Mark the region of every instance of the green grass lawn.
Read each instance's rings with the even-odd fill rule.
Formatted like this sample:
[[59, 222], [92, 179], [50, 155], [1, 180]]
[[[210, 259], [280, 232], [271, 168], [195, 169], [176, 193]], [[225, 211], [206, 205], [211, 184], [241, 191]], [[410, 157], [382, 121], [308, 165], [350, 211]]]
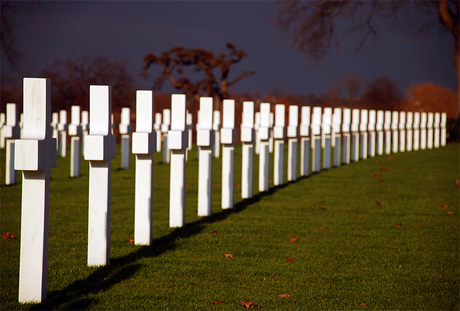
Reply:
[[[388, 156], [380, 156], [325, 171], [279, 187], [271, 187], [267, 193], [258, 194], [258, 156], [254, 157], [255, 166], [254, 181], [255, 197], [249, 200], [242, 200], [239, 186], [235, 187], [235, 209], [223, 211], [220, 207], [221, 173], [221, 159], [215, 159], [213, 177], [213, 216], [204, 218], [196, 216], [198, 167], [196, 148], [190, 151], [186, 174], [186, 227], [169, 229], [169, 165], [161, 162], [161, 154], [155, 154], [154, 180], [153, 245], [149, 247], [132, 245], [127, 239], [134, 237], [134, 155], [129, 169], [120, 170], [120, 153], [113, 162], [112, 182], [111, 245], [111, 265], [104, 267], [87, 267], [88, 162], [82, 160], [82, 173], [80, 178], [69, 178], [70, 155], [66, 158], [58, 158], [57, 167], [52, 169], [50, 188], [48, 290], [47, 302], [43, 304], [18, 304], [18, 293], [21, 202], [21, 177], [15, 186], [4, 187], [4, 149], [1, 154], [1, 233], [13, 232], [19, 239], [1, 239], [1, 309], [141, 309], [164, 310], [231, 310], [246, 309], [239, 301], [253, 300], [268, 310], [403, 309], [460, 310], [459, 279], [459, 189], [455, 184], [459, 177], [459, 144], [451, 144], [438, 149], [393, 154], [391, 161]], [[235, 154], [235, 183], [241, 184], [241, 147], [237, 146]]]

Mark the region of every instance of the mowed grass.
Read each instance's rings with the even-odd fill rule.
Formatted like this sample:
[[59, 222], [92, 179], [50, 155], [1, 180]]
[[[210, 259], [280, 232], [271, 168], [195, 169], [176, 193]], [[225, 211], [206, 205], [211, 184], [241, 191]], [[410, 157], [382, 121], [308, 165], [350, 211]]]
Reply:
[[[18, 304], [18, 291], [21, 202], [21, 178], [16, 186], [4, 187], [4, 152], [2, 150], [1, 233], [13, 232], [19, 239], [1, 239], [1, 309], [79, 309], [232, 310], [245, 309], [240, 300], [257, 301], [265, 310], [406, 309], [459, 310], [459, 189], [455, 184], [459, 177], [459, 144], [451, 144], [442, 148], [380, 156], [321, 172], [279, 187], [271, 186], [267, 193], [258, 194], [258, 155], [254, 157], [254, 198], [241, 200], [241, 189], [236, 185], [234, 210], [220, 209], [221, 187], [221, 158], [213, 160], [213, 215], [209, 218], [196, 216], [198, 168], [196, 146], [189, 154], [186, 175], [186, 227], [169, 229], [169, 164], [161, 163], [162, 154], [155, 154], [154, 179], [153, 246], [134, 246], [127, 240], [134, 237], [134, 155], [129, 169], [120, 169], [120, 153], [112, 163], [111, 264], [105, 267], [88, 267], [86, 262], [88, 229], [88, 163], [82, 160], [81, 178], [69, 178], [70, 156], [58, 159], [58, 166], [52, 169], [50, 188], [48, 290], [47, 302], [42, 304]], [[237, 145], [235, 155], [235, 183], [241, 184], [241, 147]]]

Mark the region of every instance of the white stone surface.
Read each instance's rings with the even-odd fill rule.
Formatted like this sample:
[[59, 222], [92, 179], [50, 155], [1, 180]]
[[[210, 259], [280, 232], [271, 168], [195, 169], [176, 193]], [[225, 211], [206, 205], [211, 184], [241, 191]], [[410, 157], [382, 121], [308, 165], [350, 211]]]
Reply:
[[381, 155], [383, 154], [384, 142], [384, 134], [383, 130], [384, 118], [384, 111], [382, 110], [378, 110], [377, 112], [376, 131], [376, 136], [377, 134], [376, 141], [376, 151], [377, 155]]
[[432, 149], [433, 147], [433, 130], [434, 114], [431, 112], [430, 111], [427, 115], [427, 121], [426, 125], [427, 129], [427, 146], [426, 144], [427, 149]]
[[221, 116], [220, 111], [215, 110], [217, 111], [214, 111], [213, 120], [213, 127], [215, 140], [214, 141], [214, 149], [213, 151], [215, 159], [220, 157], [220, 148], [221, 150], [220, 141], [220, 134], [221, 124], [220, 119], [221, 121]]
[[193, 135], [192, 137], [193, 122], [193, 118], [191, 113], [187, 111], [187, 117], [186, 126], [188, 133], [188, 141], [186, 151], [186, 161], [188, 161], [188, 153], [192, 148], [192, 141]]
[[440, 125], [441, 133], [441, 143], [440, 141], [441, 146], [446, 146], [446, 137], [447, 135], [446, 130], [447, 114], [445, 113], [441, 113], [441, 121]]
[[255, 153], [258, 154], [259, 154], [260, 148], [260, 139], [259, 135], [260, 119], [260, 112], [255, 112], [255, 120], [254, 124], [255, 136]]
[[351, 109], [347, 108], [344, 108], [343, 113], [342, 135], [343, 143], [343, 163], [348, 164], [350, 163], [350, 145], [351, 147], [350, 138], [350, 133], [351, 125], [350, 127], [351, 119]]
[[434, 148], [439, 148], [440, 144], [440, 128], [441, 116], [439, 112], [436, 112], [434, 115], [434, 121], [433, 125], [434, 131]]
[[151, 245], [152, 241], [153, 213], [153, 156], [155, 152], [156, 144], [156, 134], [153, 127], [154, 119], [154, 99], [153, 92], [149, 90], [138, 90], [136, 93], [136, 130], [133, 134], [132, 153], [136, 155], [135, 170], [135, 207], [134, 230], [134, 243], [137, 245]]
[[342, 109], [340, 108], [334, 108], [334, 112], [332, 118], [332, 146], [334, 149], [334, 158], [333, 162], [335, 167], [339, 167], [341, 164], [341, 133], [342, 113]]
[[82, 128], [80, 122], [80, 106], [75, 105], [71, 107], [71, 122], [68, 127], [69, 136], [71, 136], [71, 148], [70, 171], [70, 177], [76, 177], [80, 176], [80, 147], [81, 143], [80, 138], [82, 134]]
[[384, 129], [385, 141], [385, 154], [390, 154], [391, 152], [391, 148], [392, 134], [391, 130], [392, 118], [392, 112], [390, 111], [385, 111]]
[[100, 85], [90, 85], [90, 100], [89, 105], [90, 111], [90, 131], [86, 139], [84, 153], [85, 160], [90, 161], [89, 166], [89, 205], [88, 228], [88, 266], [101, 266], [110, 264], [110, 224], [111, 204], [110, 200], [111, 196], [111, 162], [115, 157], [115, 137], [112, 133], [112, 94], [110, 86]]
[[310, 144], [311, 146], [310, 137], [310, 110], [311, 110], [309, 106], [303, 106], [301, 110], [301, 122], [300, 126], [301, 146], [301, 153], [300, 155], [301, 159], [300, 176], [309, 176], [310, 160]]
[[406, 132], [407, 136], [406, 143], [406, 150], [408, 151], [412, 151], [413, 147], [413, 112], [407, 112], [406, 117]]
[[397, 153], [399, 149], [398, 150], [399, 144], [399, 135], [398, 131], [399, 127], [399, 112], [397, 111], [393, 111], [392, 114], [392, 121], [391, 125], [392, 133], [392, 151], [393, 153]]
[[234, 145], [236, 141], [235, 118], [235, 101], [233, 100], [227, 99], [223, 101], [223, 121], [221, 130], [222, 156], [222, 178], [221, 201], [221, 205], [223, 209], [233, 208], [234, 206]]
[[260, 103], [260, 120], [258, 133], [260, 141], [259, 158], [259, 191], [264, 192], [269, 190], [269, 149], [270, 127], [270, 103]]
[[368, 131], [368, 137], [369, 135], [368, 144], [368, 155], [369, 157], [373, 157], [375, 156], [376, 134], [375, 130], [376, 126], [376, 111], [374, 110], [369, 110]]
[[403, 111], [402, 110], [399, 114], [399, 150], [400, 152], [404, 152], [405, 151], [406, 143], [406, 113]]
[[275, 186], [280, 185], [284, 183], [284, 142], [286, 130], [285, 125], [285, 104], [276, 104], [275, 107], [275, 112], [276, 116], [275, 123], [273, 130], [274, 142], [274, 178], [273, 182]]
[[199, 165], [198, 188], [198, 209], [197, 216], [210, 216], [212, 213], [212, 177], [213, 155], [214, 142], [213, 115], [215, 116], [213, 109], [213, 97], [200, 97], [200, 123], [198, 124], [197, 139], [197, 143], [199, 150]]
[[321, 169], [321, 125], [322, 111], [321, 107], [314, 107], [313, 109], [311, 126], [312, 156], [312, 173], [319, 172]]
[[423, 150], [427, 148], [427, 114], [426, 112], [422, 112], [421, 114], [420, 125], [420, 149]]
[[130, 135], [132, 131], [132, 127], [130, 123], [130, 108], [126, 107], [121, 109], [121, 121], [119, 125], [119, 132], [121, 136], [121, 168], [125, 169], [129, 168], [130, 164], [130, 150], [131, 148], [130, 143], [131, 139]]
[[[20, 303], [41, 303], [46, 301], [47, 293], [48, 245], [49, 195], [50, 168], [56, 166], [56, 140], [52, 138], [50, 92], [50, 79], [44, 79], [24, 78], [24, 116], [25, 120], [22, 139], [16, 141], [15, 168], [23, 171], [22, 185], [20, 257], [19, 278], [19, 295], [18, 299]], [[31, 146], [34, 153], [29, 153]], [[33, 166], [37, 169], [28, 169]]]
[[359, 160], [359, 128], [360, 120], [359, 122], [360, 114], [360, 110], [358, 109], [353, 109], [352, 112], [351, 135], [351, 161], [355, 162]]
[[17, 107], [15, 103], [8, 103], [6, 106], [6, 122], [2, 129], [2, 137], [5, 141], [6, 148], [5, 161], [5, 185], [12, 185], [16, 184], [17, 180], [17, 173], [15, 170], [15, 139], [19, 138], [20, 134], [20, 128], [18, 124], [18, 116]]
[[243, 101], [243, 107], [241, 129], [242, 155], [242, 174], [241, 191], [241, 195], [243, 199], [250, 198], [253, 196], [253, 165], [254, 143], [255, 134], [254, 127], [254, 102], [250, 101]]
[[155, 113], [155, 119], [154, 128], [156, 135], [156, 152], [161, 152], [162, 144], [162, 134], [161, 130], [162, 118], [162, 114], [160, 113]]
[[298, 120], [299, 116], [298, 111], [298, 105], [289, 105], [289, 124], [287, 128], [288, 144], [288, 162], [287, 181], [297, 181], [297, 153], [298, 155], [297, 148], [298, 144], [297, 140], [298, 134]]
[[413, 121], [413, 149], [414, 151], [418, 151], [420, 147], [420, 112], [414, 112]]
[[323, 169], [330, 169], [331, 164], [332, 130], [332, 108], [326, 106], [323, 111], [321, 129], [321, 133], [323, 153]]
[[360, 149], [360, 159], [367, 159], [368, 145], [368, 110], [364, 109], [361, 109], [360, 114], [360, 144], [361, 148]]
[[170, 175], [170, 227], [183, 227], [185, 223], [185, 150], [187, 146], [186, 140], [188, 140], [186, 128], [186, 96], [182, 94], [173, 94], [171, 100], [171, 105], [172, 117], [171, 128], [168, 134], [169, 140], [168, 148], [171, 152]]
[[5, 139], [2, 134], [3, 127], [6, 123], [6, 117], [5, 113], [0, 113], [0, 148], [5, 148]]
[[62, 109], [59, 113], [59, 121], [58, 125], [59, 137], [59, 155], [62, 157], [66, 157], [66, 151], [67, 145], [66, 147], [67, 139], [67, 131], [68, 127], [67, 120], [67, 111]]
[[169, 144], [168, 142], [169, 136], [168, 138], [170, 127], [171, 129], [171, 110], [169, 109], [164, 109], [163, 112], [163, 122], [161, 125], [161, 130], [163, 138], [163, 162], [166, 163], [170, 163], [170, 151], [168, 148]]

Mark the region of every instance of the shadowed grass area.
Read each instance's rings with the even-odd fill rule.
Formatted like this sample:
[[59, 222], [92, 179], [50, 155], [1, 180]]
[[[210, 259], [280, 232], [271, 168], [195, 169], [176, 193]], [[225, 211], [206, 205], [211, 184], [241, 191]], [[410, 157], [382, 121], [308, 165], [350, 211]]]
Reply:
[[[19, 239], [1, 239], [1, 309], [84, 309], [227, 310], [244, 309], [239, 300], [253, 300], [268, 310], [344, 309], [415, 309], [448, 310], [459, 309], [459, 189], [454, 185], [459, 177], [459, 144], [451, 144], [443, 148], [393, 154], [391, 158], [380, 156], [332, 169], [277, 187], [272, 186], [267, 193], [258, 194], [258, 156], [254, 157], [254, 198], [242, 201], [239, 186], [235, 187], [235, 209], [221, 210], [221, 159], [214, 159], [213, 174], [213, 215], [209, 218], [196, 216], [198, 167], [196, 148], [189, 152], [186, 176], [186, 227], [169, 229], [169, 164], [161, 162], [161, 154], [155, 154], [154, 181], [153, 246], [134, 246], [127, 240], [134, 237], [134, 155], [129, 169], [120, 169], [120, 153], [112, 164], [111, 265], [104, 267], [87, 267], [88, 163], [82, 160], [82, 173], [80, 178], [69, 178], [69, 158], [58, 158], [58, 166], [51, 171], [50, 200], [48, 295], [46, 303], [34, 305], [17, 303], [19, 269], [21, 177], [15, 186], [4, 187], [4, 153], [2, 149], [1, 233], [13, 232]], [[241, 184], [241, 148], [237, 145], [235, 155], [235, 183]]]

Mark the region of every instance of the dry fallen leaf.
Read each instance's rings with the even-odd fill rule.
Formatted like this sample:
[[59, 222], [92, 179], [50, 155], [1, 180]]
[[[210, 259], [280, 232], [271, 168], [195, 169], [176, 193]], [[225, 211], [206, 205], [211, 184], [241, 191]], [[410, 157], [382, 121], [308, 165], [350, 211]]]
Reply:
[[381, 162], [382, 161], [378, 160], [377, 159], [376, 164], [380, 164]]
[[277, 276], [274, 276], [274, 279], [277, 279]]
[[287, 257], [285, 257], [288, 262], [293, 263], [294, 259]]
[[402, 224], [400, 223], [395, 223], [396, 227], [402, 227]]
[[220, 234], [218, 231], [213, 230], [212, 229], [211, 234]]
[[455, 185], [457, 189], [459, 186], [460, 181], [457, 179], [456, 182], [456, 184]]
[[383, 167], [379, 170], [382, 171], [390, 171], [390, 169], [388, 168]]
[[373, 177], [378, 177], [376, 178], [381, 177], [383, 176], [380, 174], [373, 174]]
[[257, 303], [253, 301], [247, 300], [249, 301], [244, 301], [240, 300], [240, 303], [250, 309], [252, 309], [256, 306], [258, 307], [256, 308], [261, 308], [260, 304]]
[[353, 219], [358, 220], [360, 220], [360, 217], [353, 217]]
[[393, 159], [391, 155], [389, 155], [388, 159], [391, 160]]
[[241, 184], [236, 183], [235, 186], [241, 188]]
[[448, 211], [448, 214], [453, 214], [453, 212], [452, 211]]
[[213, 301], [214, 305], [222, 305], [222, 302], [220, 301]]
[[419, 228], [423, 228], [423, 225], [421, 224], [418, 225]]
[[230, 258], [234, 258], [234, 255], [232, 254], [224, 254], [225, 257]]
[[134, 239], [129, 238], [128, 240], [130, 244], [134, 244]]
[[292, 295], [290, 294], [289, 294], [285, 293], [287, 294], [275, 295], [275, 297], [281, 297], [279, 298], [285, 297], [289, 297]]
[[362, 303], [359, 305], [364, 306], [366, 305], [366, 303]]
[[321, 206], [321, 210], [322, 209], [326, 210], [328, 208], [325, 206]]
[[291, 243], [295, 243], [297, 240], [298, 239], [294, 237], [290, 237], [290, 241]]
[[14, 233], [8, 232], [3, 234], [2, 233], [3, 239], [16, 239], [16, 235], [15, 237]]
[[443, 208], [444, 209], [448, 209], [448, 205], [443, 205], [442, 209]]
[[376, 204], [382, 207], [385, 207], [385, 205], [384, 205], [378, 201], [376, 201]]

